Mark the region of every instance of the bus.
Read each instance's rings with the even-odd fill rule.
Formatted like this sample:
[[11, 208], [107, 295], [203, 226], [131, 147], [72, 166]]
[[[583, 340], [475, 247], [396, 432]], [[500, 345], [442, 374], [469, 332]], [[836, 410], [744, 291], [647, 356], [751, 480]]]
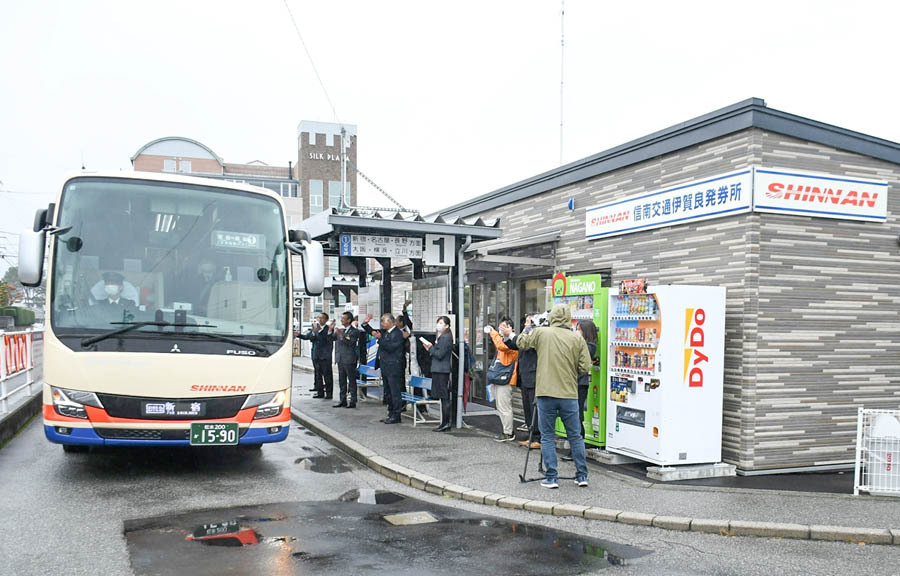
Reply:
[[41, 285], [46, 251], [47, 296], [44, 348], [43, 421], [46, 438], [69, 452], [83, 452], [91, 446], [171, 446], [246, 445], [251, 448], [286, 439], [290, 426], [292, 355], [292, 279], [291, 254], [302, 258], [303, 289], [312, 296], [323, 292], [324, 259], [322, 246], [300, 230], [288, 230], [283, 203], [277, 195], [258, 187], [205, 178], [166, 174], [123, 172], [96, 173], [80, 172], [65, 179], [56, 202], [37, 212], [33, 227], [20, 235], [19, 276], [23, 285]]

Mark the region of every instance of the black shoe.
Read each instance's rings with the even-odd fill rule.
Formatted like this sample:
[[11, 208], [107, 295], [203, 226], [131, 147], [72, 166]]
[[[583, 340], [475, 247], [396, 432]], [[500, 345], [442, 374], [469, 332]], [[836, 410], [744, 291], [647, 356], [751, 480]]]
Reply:
[[324, 398], [324, 395], [318, 394], [315, 395], [311, 397], [315, 399], [320, 399]]
[[347, 404], [344, 402], [340, 402], [337, 404], [333, 405], [333, 408], [347, 407]]
[[398, 424], [402, 421], [401, 420], [399, 416], [394, 417], [388, 418], [383, 421], [383, 423], [388, 424]]
[[443, 424], [438, 427], [433, 429], [432, 431], [437, 432], [445, 432], [450, 431], [451, 427], [449, 423], [447, 424]]
[[316, 392], [317, 391], [316, 388], [310, 388], [312, 389], [308, 389], [308, 391], [312, 392]]
[[330, 394], [327, 395], [323, 397], [326, 399], [330, 399], [329, 400], [333, 399], [333, 396]]
[[356, 403], [352, 403], [344, 405], [345, 408], [356, 408]]

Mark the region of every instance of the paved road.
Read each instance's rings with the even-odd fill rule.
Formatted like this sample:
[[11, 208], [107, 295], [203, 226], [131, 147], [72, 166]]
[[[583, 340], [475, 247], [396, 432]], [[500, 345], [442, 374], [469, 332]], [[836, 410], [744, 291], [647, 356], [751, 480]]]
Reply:
[[[382, 573], [394, 556], [409, 557], [409, 548], [421, 551], [421, 563], [397, 561], [398, 573], [456, 573], [539, 574], [554, 566], [553, 573], [698, 574], [770, 575], [774, 573], [881, 574], [900, 573], [898, 548], [712, 536], [585, 521], [577, 518], [551, 518], [518, 511], [491, 509], [432, 496], [403, 487], [356, 465], [304, 430], [294, 427], [288, 440], [255, 453], [220, 450], [109, 450], [69, 456], [44, 440], [39, 421], [35, 421], [0, 451], [0, 574], [93, 574], [116, 575], [141, 574], [246, 573], [251, 567], [267, 574], [339, 573], [350, 574]], [[441, 522], [423, 527], [387, 528], [385, 513], [428, 512]], [[204, 546], [203, 537], [221, 534], [233, 540], [257, 538], [258, 545], [248, 547]], [[402, 500], [374, 495], [376, 490], [392, 490], [406, 497]], [[610, 565], [608, 557], [625, 558], [625, 566]], [[334, 554], [352, 554], [350, 561], [337, 560]]]

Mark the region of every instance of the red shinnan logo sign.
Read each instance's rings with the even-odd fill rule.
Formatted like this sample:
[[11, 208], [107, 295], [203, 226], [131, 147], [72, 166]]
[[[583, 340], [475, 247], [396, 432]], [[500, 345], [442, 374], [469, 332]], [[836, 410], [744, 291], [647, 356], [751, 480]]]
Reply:
[[824, 187], [778, 182], [771, 182], [765, 193], [767, 198], [775, 200], [788, 200], [804, 202], [815, 204], [850, 205], [858, 207], [876, 208], [879, 192], [858, 191], [850, 189]]

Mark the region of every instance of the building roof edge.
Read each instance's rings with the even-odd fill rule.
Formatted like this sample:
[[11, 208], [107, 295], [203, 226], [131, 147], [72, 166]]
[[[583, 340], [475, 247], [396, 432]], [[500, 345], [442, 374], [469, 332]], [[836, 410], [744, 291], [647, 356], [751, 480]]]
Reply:
[[433, 215], [463, 217], [480, 213], [513, 202], [581, 181], [720, 137], [754, 127], [900, 164], [900, 144], [879, 138], [770, 108], [759, 98], [750, 98], [620, 145], [438, 211]]

